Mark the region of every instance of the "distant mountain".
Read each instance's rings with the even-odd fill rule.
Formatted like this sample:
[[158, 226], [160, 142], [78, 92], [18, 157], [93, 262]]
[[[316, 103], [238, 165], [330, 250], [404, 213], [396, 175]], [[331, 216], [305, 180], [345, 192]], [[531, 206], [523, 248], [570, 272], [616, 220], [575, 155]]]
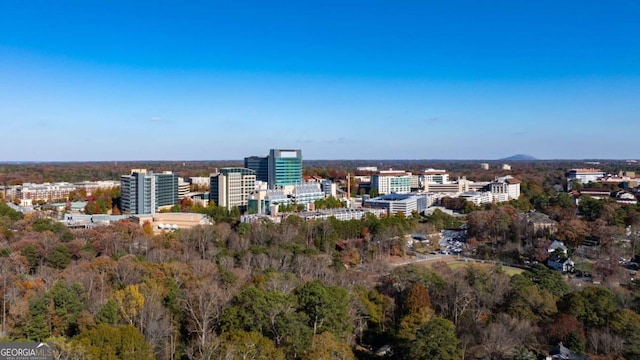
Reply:
[[538, 160], [538, 159], [530, 155], [524, 154], [517, 154], [512, 156], [500, 159], [498, 160], [505, 161], [525, 161]]

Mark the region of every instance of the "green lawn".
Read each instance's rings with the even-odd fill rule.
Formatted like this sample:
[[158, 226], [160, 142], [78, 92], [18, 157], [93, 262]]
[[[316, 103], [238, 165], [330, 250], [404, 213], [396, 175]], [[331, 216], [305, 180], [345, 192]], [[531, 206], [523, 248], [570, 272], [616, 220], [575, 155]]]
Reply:
[[[476, 266], [488, 268], [494, 267], [496, 265], [490, 264], [485, 264], [473, 262], [454, 261], [456, 262], [451, 262], [447, 264], [451, 268], [457, 268], [471, 265], [472, 264]], [[505, 266], [501, 266], [503, 270], [507, 275], [512, 276], [516, 274], [520, 274], [524, 272], [525, 270], [518, 268]]]

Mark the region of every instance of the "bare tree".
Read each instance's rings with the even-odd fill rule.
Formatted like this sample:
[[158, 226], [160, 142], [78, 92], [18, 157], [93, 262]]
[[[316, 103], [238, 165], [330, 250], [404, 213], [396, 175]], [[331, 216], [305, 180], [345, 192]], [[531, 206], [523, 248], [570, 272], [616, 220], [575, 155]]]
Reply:
[[205, 358], [214, 335], [214, 330], [215, 326], [218, 322], [224, 307], [229, 299], [229, 295], [224, 288], [210, 280], [204, 280], [184, 288], [184, 296], [181, 302], [183, 308], [188, 318], [191, 333], [195, 334], [196, 342], [196, 358], [200, 359]]
[[490, 324], [482, 334], [482, 343], [490, 359], [500, 360], [509, 358], [518, 345], [530, 343], [534, 336], [533, 328], [529, 321], [511, 317], [505, 314], [500, 314], [494, 323]]

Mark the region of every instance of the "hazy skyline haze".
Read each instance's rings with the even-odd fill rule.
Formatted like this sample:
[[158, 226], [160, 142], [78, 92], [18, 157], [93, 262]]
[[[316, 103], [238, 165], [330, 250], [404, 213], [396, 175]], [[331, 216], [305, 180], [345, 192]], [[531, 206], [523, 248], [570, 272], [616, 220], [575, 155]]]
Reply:
[[64, 1], [0, 1], [0, 121], [3, 135], [0, 144], [0, 161], [200, 160], [239, 159], [252, 155], [266, 155], [270, 148], [301, 148], [306, 159], [496, 159], [525, 152], [539, 158], [638, 158], [636, 124], [640, 114], [640, 3], [635, 1], [495, 2], [457, 1], [442, 3], [419, 1], [375, 1], [274, 2]]

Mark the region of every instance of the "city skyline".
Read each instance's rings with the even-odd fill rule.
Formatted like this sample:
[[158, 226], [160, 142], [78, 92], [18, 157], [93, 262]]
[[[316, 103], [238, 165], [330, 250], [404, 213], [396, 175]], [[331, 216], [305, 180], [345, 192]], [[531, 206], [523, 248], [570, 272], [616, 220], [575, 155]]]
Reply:
[[640, 116], [640, 3], [622, 0], [613, 4], [591, 1], [517, 3], [499, 0], [490, 7], [470, 0], [442, 4], [422, 2], [326, 2], [310, 5], [281, 2], [234, 5], [204, 2], [112, 2], [4, 2], [0, 16], [0, 119], [3, 125], [0, 162], [183, 160], [240, 160], [249, 155], [266, 155], [269, 149], [304, 149], [304, 160], [331, 159], [423, 159], [496, 160], [522, 152], [540, 159], [637, 159], [636, 131], [629, 131]]

